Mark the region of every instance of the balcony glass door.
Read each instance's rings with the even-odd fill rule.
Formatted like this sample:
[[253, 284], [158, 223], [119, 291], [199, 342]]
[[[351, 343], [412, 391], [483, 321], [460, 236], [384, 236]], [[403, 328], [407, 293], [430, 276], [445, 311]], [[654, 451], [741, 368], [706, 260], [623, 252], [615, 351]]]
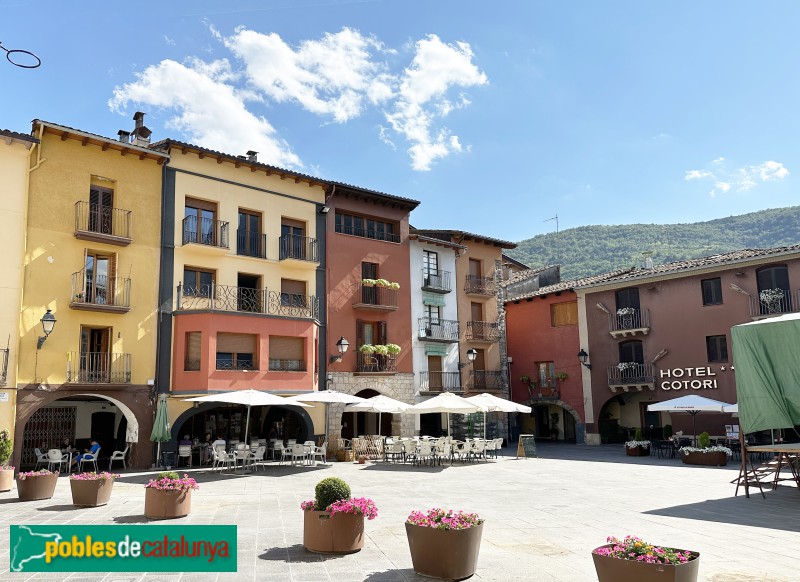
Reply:
[[281, 259], [290, 258], [306, 260], [305, 243], [305, 229], [302, 223], [285, 219], [281, 223]]
[[209, 245], [216, 245], [215, 228], [215, 211], [210, 209], [193, 206], [187, 203], [185, 210], [184, 233], [184, 242], [191, 242]]
[[259, 257], [263, 256], [261, 246], [261, 219], [260, 215], [240, 211], [238, 215], [237, 244], [237, 253], [240, 255]]
[[79, 377], [81, 382], [92, 383], [106, 383], [110, 381], [110, 342], [111, 328], [95, 328], [81, 327], [80, 338], [80, 366]]
[[757, 282], [759, 297], [760, 310], [761, 314], [780, 313], [788, 313], [792, 311], [792, 298], [789, 284], [788, 269], [785, 265], [779, 265], [763, 268], [757, 271]]
[[106, 305], [113, 304], [113, 296], [111, 287], [113, 263], [113, 257], [94, 253], [87, 253], [85, 257], [85, 302], [100, 305]]

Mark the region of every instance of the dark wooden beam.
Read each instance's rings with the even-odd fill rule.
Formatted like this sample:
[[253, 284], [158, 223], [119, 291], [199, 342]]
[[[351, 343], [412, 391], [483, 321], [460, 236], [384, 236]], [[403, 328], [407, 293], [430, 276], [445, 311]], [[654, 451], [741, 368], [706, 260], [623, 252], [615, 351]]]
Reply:
[[84, 146], [88, 145], [89, 139], [88, 137], [84, 137], [81, 141], [81, 145]]
[[61, 141], [66, 141], [68, 138], [68, 133], [66, 132], [62, 132], [60, 138], [61, 136]]
[[109, 143], [105, 142], [104, 142], [101, 147], [101, 150], [104, 151], [108, 150], [109, 147]]

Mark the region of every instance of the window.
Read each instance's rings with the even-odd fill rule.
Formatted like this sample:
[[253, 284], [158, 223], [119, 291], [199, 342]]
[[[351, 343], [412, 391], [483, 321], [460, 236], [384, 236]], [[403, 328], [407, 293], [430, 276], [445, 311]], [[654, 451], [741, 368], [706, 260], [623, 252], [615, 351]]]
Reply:
[[616, 304], [617, 310], [627, 308], [638, 310], [640, 309], [639, 290], [636, 286], [632, 288], [623, 289], [616, 292]]
[[728, 360], [727, 339], [725, 335], [706, 336], [708, 362], [727, 362]]
[[791, 293], [789, 283], [788, 268], [784, 265], [776, 265], [760, 269], [756, 272], [759, 297], [760, 313], [765, 315], [779, 313], [787, 313], [793, 311]]
[[188, 198], [186, 198], [185, 207], [185, 217], [183, 223], [183, 243], [197, 243], [216, 246], [218, 243], [216, 233], [216, 204], [209, 202]]
[[710, 279], [706, 279], [701, 281], [703, 305], [717, 305], [723, 303], [721, 280], [720, 278], [714, 278]]
[[183, 281], [183, 295], [197, 297], [211, 297], [211, 290], [215, 281], [215, 273], [212, 271], [199, 269], [192, 267], [185, 267]]
[[304, 339], [300, 337], [269, 336], [269, 371], [306, 371], [304, 352]]
[[94, 232], [105, 234], [113, 234], [113, 226], [112, 222], [113, 216], [113, 190], [93, 185], [90, 187], [89, 206], [88, 230]]
[[290, 258], [304, 260], [308, 257], [306, 256], [305, 233], [305, 223], [282, 217], [281, 226], [280, 255], [280, 259]]
[[[377, 287], [362, 286], [362, 303], [369, 305], [379, 305], [378, 296], [379, 292]], [[378, 279], [378, 263], [362, 262], [362, 279]]]
[[424, 272], [426, 276], [431, 275], [438, 276], [438, 255], [436, 252], [424, 250], [423, 253], [423, 266]]
[[555, 371], [555, 366], [554, 362], [538, 362], [536, 363], [538, 374], [540, 387], [552, 387], [554, 381]]
[[619, 363], [631, 363], [644, 364], [643, 347], [642, 341], [637, 340], [632, 340], [619, 343]]
[[285, 307], [287, 306], [296, 307], [306, 307], [306, 282], [304, 281], [285, 279], [281, 279], [281, 305]]
[[201, 355], [201, 344], [202, 336], [201, 332], [187, 332], [185, 336], [185, 354], [184, 371], [200, 371]]
[[337, 210], [335, 218], [335, 232], [345, 234], [385, 241], [394, 242], [400, 242], [398, 233], [399, 229], [397, 224], [352, 214], [339, 212]]
[[424, 308], [425, 317], [429, 318], [433, 324], [438, 324], [441, 317], [441, 307], [432, 305], [425, 305]]
[[266, 258], [265, 257], [264, 241], [261, 233], [261, 215], [247, 210], [240, 209], [238, 215], [237, 242], [237, 254], [247, 256]]
[[217, 340], [216, 363], [216, 370], [257, 370], [257, 365], [256, 357], [257, 351], [257, 336], [250, 334], [222, 333], [217, 333]]
[[551, 326], [555, 327], [573, 325], [578, 325], [578, 318], [577, 301], [571, 301], [569, 302], [559, 303], [551, 305]]
[[85, 251], [85, 281], [84, 296], [75, 298], [81, 301], [98, 305], [114, 305], [114, 291], [113, 287], [116, 257], [111, 255]]

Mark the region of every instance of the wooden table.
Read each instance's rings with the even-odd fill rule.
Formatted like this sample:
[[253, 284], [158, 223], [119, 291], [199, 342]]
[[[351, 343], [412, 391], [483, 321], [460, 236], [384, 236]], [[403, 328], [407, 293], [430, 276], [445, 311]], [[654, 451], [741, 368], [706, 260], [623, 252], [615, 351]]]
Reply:
[[[761, 452], [776, 453], [777, 465], [775, 471], [775, 475], [773, 479], [773, 491], [777, 488], [779, 481], [786, 480], [793, 480], [800, 490], [800, 475], [795, 464], [800, 454], [800, 443], [781, 443], [777, 444], [752, 446], [746, 448], [748, 452]], [[792, 474], [792, 478], [780, 478], [780, 472], [784, 467], [788, 468]]]

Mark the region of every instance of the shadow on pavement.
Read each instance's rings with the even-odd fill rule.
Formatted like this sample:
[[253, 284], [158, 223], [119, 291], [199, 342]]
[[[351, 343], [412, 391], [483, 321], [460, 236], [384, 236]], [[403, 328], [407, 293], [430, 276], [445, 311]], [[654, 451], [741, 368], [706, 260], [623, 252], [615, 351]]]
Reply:
[[397, 569], [373, 573], [364, 578], [364, 582], [392, 582], [414, 580], [429, 580], [432, 578], [427, 578], [422, 576], [416, 575], [412, 569]]
[[288, 547], [275, 547], [269, 548], [258, 556], [259, 559], [269, 561], [281, 561], [289, 563], [316, 563], [344, 557], [344, 555], [329, 555], [317, 554], [310, 552], [301, 544], [296, 544]]
[[87, 509], [87, 507], [81, 507], [70, 504], [64, 504], [60, 505], [55, 505], [37, 508], [37, 511], [71, 511], [83, 509]]
[[113, 519], [114, 523], [123, 524], [150, 523], [158, 523], [158, 520], [154, 521], [147, 518], [143, 513], [139, 515], [130, 515], [114, 517]]

